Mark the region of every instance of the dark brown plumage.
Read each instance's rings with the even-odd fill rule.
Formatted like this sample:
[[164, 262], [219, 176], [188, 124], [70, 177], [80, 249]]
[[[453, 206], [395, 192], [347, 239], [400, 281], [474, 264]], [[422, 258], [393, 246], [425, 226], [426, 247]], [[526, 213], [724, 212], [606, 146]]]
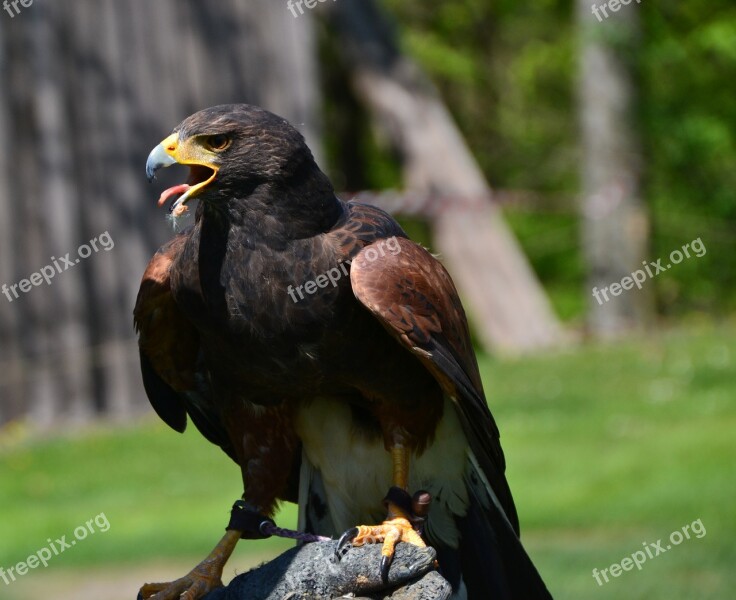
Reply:
[[[209, 108], [188, 118], [150, 155], [148, 173], [175, 162], [191, 165], [190, 181], [175, 191], [200, 200], [193, 226], [173, 239], [154, 256], [144, 276], [135, 310], [145, 388], [155, 410], [172, 428], [183, 432], [188, 415], [206, 438], [219, 446], [242, 467], [246, 503], [264, 515], [272, 516], [279, 500], [299, 501], [302, 527], [331, 536], [361, 521], [380, 519], [382, 497], [392, 484], [428, 488], [435, 497], [425, 533], [439, 551], [441, 567], [462, 595], [461, 573], [469, 598], [543, 598], [549, 596], [519, 542], [517, 514], [504, 475], [505, 466], [496, 425], [487, 407], [463, 309], [448, 273], [436, 259], [410, 240], [395, 221], [377, 208], [338, 200], [327, 177], [318, 169], [301, 135], [283, 119], [247, 104]], [[154, 598], [177, 597], [164, 590]]]

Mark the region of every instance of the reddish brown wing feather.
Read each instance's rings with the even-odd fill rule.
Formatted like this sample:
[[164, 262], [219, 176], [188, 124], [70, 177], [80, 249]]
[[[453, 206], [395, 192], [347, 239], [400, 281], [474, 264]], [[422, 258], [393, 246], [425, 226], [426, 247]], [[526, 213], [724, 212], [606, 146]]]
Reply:
[[134, 323], [139, 335], [138, 339], [144, 382], [148, 396], [154, 408], [165, 422], [178, 431], [183, 431], [186, 425], [186, 406], [177, 394], [193, 390], [195, 386], [196, 361], [199, 349], [199, 338], [196, 330], [177, 307], [171, 294], [170, 281], [170, 271], [172, 263], [186, 242], [186, 235], [179, 235], [164, 246], [154, 255], [143, 276], [134, 311]]
[[442, 264], [420, 246], [410, 240], [398, 238], [400, 252], [389, 252], [386, 242], [375, 242], [361, 251], [351, 265], [351, 281], [354, 294], [401, 344], [418, 357], [435, 378], [445, 392], [455, 400], [471, 447], [514, 528], [518, 530], [518, 523], [512, 498], [504, 476], [505, 462], [499, 439], [498, 429], [487, 405], [464, 311], [452, 280]]

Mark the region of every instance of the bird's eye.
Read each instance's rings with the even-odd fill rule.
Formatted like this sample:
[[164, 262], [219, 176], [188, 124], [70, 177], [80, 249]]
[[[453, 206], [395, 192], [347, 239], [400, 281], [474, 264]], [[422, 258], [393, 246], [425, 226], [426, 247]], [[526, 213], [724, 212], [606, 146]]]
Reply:
[[231, 143], [231, 139], [227, 135], [223, 134], [219, 134], [217, 135], [208, 136], [205, 141], [206, 144], [211, 150], [221, 152], [228, 148]]

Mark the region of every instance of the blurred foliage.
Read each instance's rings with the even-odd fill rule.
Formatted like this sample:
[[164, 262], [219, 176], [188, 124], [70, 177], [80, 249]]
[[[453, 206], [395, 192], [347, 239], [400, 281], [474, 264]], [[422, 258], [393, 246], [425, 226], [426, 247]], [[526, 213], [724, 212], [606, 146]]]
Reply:
[[654, 219], [655, 232], [653, 250], [655, 256], [663, 256], [689, 239], [701, 237], [709, 252], [703, 262], [687, 261], [671, 272], [671, 277], [662, 282], [660, 299], [663, 310], [669, 312], [678, 310], [680, 305], [710, 311], [735, 307], [736, 301], [736, 257], [734, 240], [736, 227], [736, 113], [731, 82], [736, 78], [736, 5], [726, 0], [705, 3], [691, 0], [662, 6], [652, 5], [644, 12], [648, 42], [642, 55], [643, 91], [643, 118], [648, 165], [648, 194]]
[[[577, 212], [580, 156], [576, 110], [577, 42], [573, 3], [568, 0], [544, 0], [530, 4], [505, 0], [383, 0], [401, 26], [404, 46], [427, 70], [449, 106], [489, 181], [497, 189], [528, 191], [531, 203], [506, 207], [509, 219], [562, 318], [582, 317], [586, 302], [584, 265], [580, 253]], [[642, 35], [639, 46], [626, 50], [639, 83], [639, 130], [643, 144], [645, 196], [651, 211], [653, 232], [650, 260], [663, 257], [699, 236], [709, 251], [705, 258], [686, 261], [652, 282], [662, 314], [675, 315], [695, 310], [717, 314], [736, 309], [736, 193], [736, 104], [732, 100], [732, 82], [736, 77], [736, 7], [731, 0], [686, 0], [675, 3], [644, 3], [623, 8], [640, 11]], [[360, 108], [350, 94], [335, 58], [337, 49], [324, 52], [329, 97], [328, 158], [339, 179], [352, 184], [344, 189], [399, 186], [399, 175], [368, 125], [340, 126], [339, 121], [360, 122]], [[357, 145], [368, 169], [342, 178], [349, 145]]]

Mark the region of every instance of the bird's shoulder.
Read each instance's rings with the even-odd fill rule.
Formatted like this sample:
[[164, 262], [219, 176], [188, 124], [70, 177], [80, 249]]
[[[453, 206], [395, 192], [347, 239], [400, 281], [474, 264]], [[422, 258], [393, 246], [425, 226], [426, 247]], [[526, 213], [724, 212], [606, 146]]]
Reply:
[[143, 274], [134, 309], [134, 320], [136, 329], [140, 330], [154, 315], [155, 311], [171, 301], [171, 282], [172, 266], [182, 252], [188, 238], [188, 231], [177, 235], [157, 250], [149, 262]]
[[353, 201], [343, 202], [344, 209], [341, 217], [335, 225], [326, 235], [327, 245], [335, 249], [337, 256], [343, 260], [352, 258], [368, 245], [378, 240], [394, 237], [409, 238], [397, 221], [385, 211], [375, 206]]

